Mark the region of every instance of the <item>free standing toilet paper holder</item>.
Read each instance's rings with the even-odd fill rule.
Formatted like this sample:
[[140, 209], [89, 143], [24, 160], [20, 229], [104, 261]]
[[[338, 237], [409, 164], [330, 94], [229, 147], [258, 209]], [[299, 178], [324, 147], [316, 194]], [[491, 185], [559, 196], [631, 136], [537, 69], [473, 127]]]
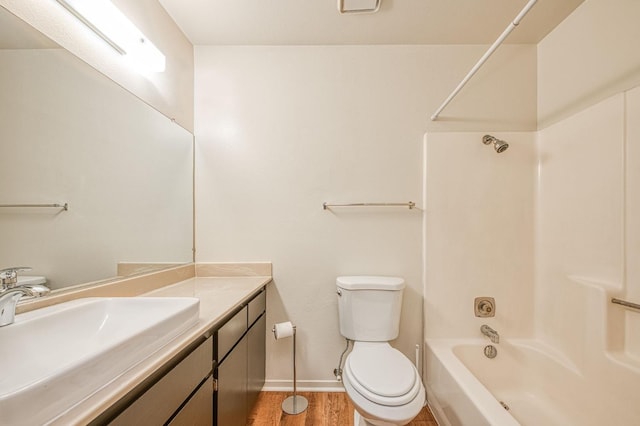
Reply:
[[[284, 323], [274, 325], [272, 331], [276, 340], [281, 339], [276, 330], [276, 326], [283, 326], [287, 329], [291, 325], [293, 332], [292, 334], [293, 338], [293, 394], [285, 399], [282, 403], [282, 409], [285, 413], [293, 415], [299, 414], [305, 411], [308, 406], [308, 402], [306, 398], [297, 394], [296, 362], [296, 326], [285, 323]], [[281, 337], [288, 337], [288, 333], [287, 335]]]

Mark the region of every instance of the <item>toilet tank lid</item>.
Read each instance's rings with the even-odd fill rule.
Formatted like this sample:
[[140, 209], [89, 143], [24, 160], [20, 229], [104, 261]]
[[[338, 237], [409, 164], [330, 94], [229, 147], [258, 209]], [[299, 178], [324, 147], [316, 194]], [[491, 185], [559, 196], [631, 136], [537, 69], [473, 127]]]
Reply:
[[342, 276], [337, 278], [336, 282], [338, 287], [348, 290], [400, 290], [404, 288], [405, 284], [404, 279], [400, 277], [380, 276]]

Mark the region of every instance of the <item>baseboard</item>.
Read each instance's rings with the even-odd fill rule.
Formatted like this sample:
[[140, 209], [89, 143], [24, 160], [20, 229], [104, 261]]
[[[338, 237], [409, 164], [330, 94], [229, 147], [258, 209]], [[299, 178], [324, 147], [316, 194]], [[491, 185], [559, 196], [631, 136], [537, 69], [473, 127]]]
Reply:
[[[297, 391], [306, 392], [345, 392], [342, 383], [336, 380], [297, 380]], [[292, 380], [267, 380], [262, 390], [267, 391], [292, 392], [293, 390]]]

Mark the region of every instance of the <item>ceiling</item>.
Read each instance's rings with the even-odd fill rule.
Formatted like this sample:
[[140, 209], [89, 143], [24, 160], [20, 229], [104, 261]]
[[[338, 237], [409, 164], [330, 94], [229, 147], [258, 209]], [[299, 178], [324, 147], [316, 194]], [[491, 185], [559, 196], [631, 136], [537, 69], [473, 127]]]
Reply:
[[[496, 39], [526, 4], [527, 0], [383, 0], [379, 12], [372, 14], [354, 14], [342, 15], [338, 13], [336, 0], [158, 0], [194, 45], [289, 45], [352, 44], [490, 44]], [[585, 0], [539, 0], [519, 26], [507, 39], [508, 43], [537, 43]]]

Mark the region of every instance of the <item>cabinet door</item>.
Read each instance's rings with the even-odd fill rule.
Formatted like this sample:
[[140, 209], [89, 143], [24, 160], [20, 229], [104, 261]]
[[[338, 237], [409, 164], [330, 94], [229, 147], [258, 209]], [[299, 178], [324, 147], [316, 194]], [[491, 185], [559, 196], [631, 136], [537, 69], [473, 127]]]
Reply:
[[212, 408], [213, 390], [213, 378], [210, 376], [200, 387], [195, 394], [191, 397], [187, 403], [176, 415], [169, 424], [171, 426], [211, 426], [213, 423], [213, 412]]
[[266, 315], [262, 315], [255, 323], [248, 333], [248, 369], [247, 408], [249, 411], [252, 409], [265, 382], [266, 340]]
[[245, 426], [247, 417], [247, 400], [246, 396], [247, 388], [247, 346], [248, 339], [246, 334], [217, 368], [218, 387], [217, 396], [217, 425], [222, 426]]
[[245, 306], [222, 326], [217, 332], [218, 340], [217, 359], [219, 362], [223, 362], [224, 358], [246, 331], [247, 329], [247, 314], [248, 308]]
[[[155, 384], [139, 397], [126, 409], [111, 422], [111, 426], [150, 425], [164, 424], [178, 409], [189, 396], [211, 372], [211, 362], [213, 349], [212, 338], [209, 338], [181, 361]], [[212, 410], [211, 403], [208, 408]]]

